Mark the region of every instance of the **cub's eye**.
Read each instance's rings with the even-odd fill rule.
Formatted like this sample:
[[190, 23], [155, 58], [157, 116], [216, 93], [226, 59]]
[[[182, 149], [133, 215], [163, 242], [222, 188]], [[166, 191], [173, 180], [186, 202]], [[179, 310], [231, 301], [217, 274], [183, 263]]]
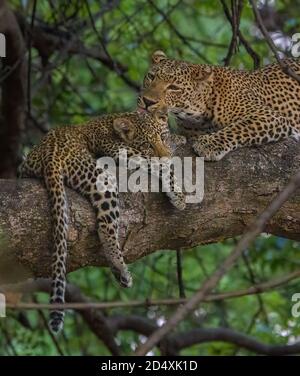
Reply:
[[176, 85], [172, 84], [168, 86], [168, 89], [171, 90], [178, 91], [182, 89]]

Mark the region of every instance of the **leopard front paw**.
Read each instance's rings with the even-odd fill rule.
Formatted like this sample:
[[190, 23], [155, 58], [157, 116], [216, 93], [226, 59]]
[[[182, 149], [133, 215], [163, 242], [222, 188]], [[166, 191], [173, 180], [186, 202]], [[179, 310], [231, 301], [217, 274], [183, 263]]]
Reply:
[[194, 150], [200, 157], [204, 157], [205, 161], [218, 161], [222, 159], [230, 150], [231, 149], [225, 149], [221, 146], [220, 146], [215, 143], [213, 143], [211, 137], [208, 135], [204, 136], [198, 137], [197, 141], [195, 141], [192, 145], [192, 146]]
[[186, 198], [183, 192], [176, 192], [172, 191], [174, 192], [168, 192], [167, 194], [170, 200], [170, 201], [175, 208], [179, 210], [184, 210], [186, 207]]
[[172, 150], [172, 154], [179, 148], [187, 143], [187, 140], [185, 136], [176, 134], [170, 134], [168, 138], [165, 140], [165, 144]]
[[174, 145], [174, 146], [178, 147], [186, 144], [187, 142], [187, 140], [185, 136], [184, 135], [176, 134], [172, 134], [171, 137], [171, 141]]

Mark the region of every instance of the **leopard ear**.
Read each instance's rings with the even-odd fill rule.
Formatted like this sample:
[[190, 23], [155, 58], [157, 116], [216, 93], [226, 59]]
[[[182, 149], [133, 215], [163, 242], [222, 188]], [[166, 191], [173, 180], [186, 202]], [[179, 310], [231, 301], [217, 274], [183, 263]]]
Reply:
[[167, 58], [167, 57], [163, 51], [159, 50], [156, 50], [158, 51], [155, 51], [152, 55], [151, 59], [153, 64], [156, 64], [162, 61], [162, 60], [166, 60]]
[[120, 138], [126, 142], [128, 142], [132, 141], [135, 133], [135, 128], [133, 124], [129, 119], [123, 118], [117, 118], [113, 120], [113, 128], [115, 132]]

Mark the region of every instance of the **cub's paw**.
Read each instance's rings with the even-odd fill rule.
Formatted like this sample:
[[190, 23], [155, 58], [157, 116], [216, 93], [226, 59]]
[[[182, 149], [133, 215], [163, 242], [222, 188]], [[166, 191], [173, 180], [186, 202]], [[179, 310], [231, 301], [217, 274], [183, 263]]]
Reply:
[[168, 192], [167, 194], [170, 200], [170, 201], [175, 208], [179, 210], [184, 210], [186, 207], [186, 198], [183, 192]]
[[216, 143], [214, 143], [212, 138], [208, 135], [198, 137], [196, 141], [194, 142], [193, 142], [192, 146], [194, 150], [199, 156], [204, 157], [205, 161], [218, 161], [222, 159], [230, 150], [227, 150], [220, 146]]

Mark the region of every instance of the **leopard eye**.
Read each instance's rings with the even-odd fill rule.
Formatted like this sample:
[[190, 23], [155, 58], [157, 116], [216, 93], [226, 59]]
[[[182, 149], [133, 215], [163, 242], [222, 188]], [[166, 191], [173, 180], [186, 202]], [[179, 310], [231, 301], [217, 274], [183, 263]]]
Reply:
[[182, 89], [176, 85], [172, 84], [168, 86], [168, 89], [171, 90], [178, 91]]

